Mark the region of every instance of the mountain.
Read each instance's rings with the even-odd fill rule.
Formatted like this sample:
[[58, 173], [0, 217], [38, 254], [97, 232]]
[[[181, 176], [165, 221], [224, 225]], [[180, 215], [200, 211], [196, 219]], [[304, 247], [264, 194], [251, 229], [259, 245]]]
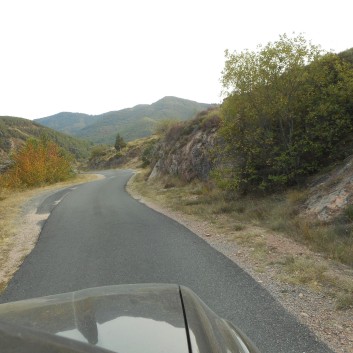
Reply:
[[6, 116], [0, 116], [0, 165], [6, 165], [9, 160], [9, 155], [20, 146], [29, 138], [37, 138], [44, 136], [53, 141], [79, 159], [85, 158], [89, 156], [89, 151], [90, 143], [86, 141], [75, 138], [42, 126], [32, 121], [26, 119]]
[[99, 116], [88, 115], [81, 113], [62, 112], [48, 117], [33, 120], [42, 125], [61, 132], [71, 135], [75, 135], [78, 131], [95, 122], [99, 120]]
[[186, 120], [190, 119], [201, 111], [207, 109], [214, 105], [192, 101], [175, 97], [168, 96], [150, 105], [145, 104], [141, 104], [134, 107], [92, 116], [78, 113], [61, 113], [48, 117], [34, 120], [43, 125], [50, 127], [59, 131], [65, 132], [97, 143], [102, 143], [113, 144], [117, 133], [118, 133], [127, 141], [151, 135], [157, 122], [163, 120], [169, 119]]

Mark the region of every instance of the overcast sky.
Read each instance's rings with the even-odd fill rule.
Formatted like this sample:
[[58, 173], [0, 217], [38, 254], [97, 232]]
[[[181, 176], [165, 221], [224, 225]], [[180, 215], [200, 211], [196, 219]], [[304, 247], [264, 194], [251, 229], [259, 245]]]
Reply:
[[219, 80], [224, 63], [224, 49], [234, 50], [255, 49], [256, 45], [278, 39], [280, 34], [302, 33], [315, 44], [319, 44], [325, 49], [337, 52], [353, 47], [352, 26], [353, 0], [286, 0], [122, 0], [0, 0], [0, 115], [18, 116], [30, 119], [43, 117], [63, 111], [97, 114], [129, 107], [142, 103], [149, 104], [167, 95], [171, 95], [207, 103], [219, 103], [221, 88]]

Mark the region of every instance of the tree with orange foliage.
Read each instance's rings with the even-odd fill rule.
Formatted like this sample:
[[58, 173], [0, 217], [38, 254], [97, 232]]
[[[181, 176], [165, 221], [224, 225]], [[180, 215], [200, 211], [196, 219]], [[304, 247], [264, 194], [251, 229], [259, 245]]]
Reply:
[[73, 175], [71, 164], [71, 158], [68, 154], [52, 141], [43, 138], [39, 140], [33, 139], [27, 140], [26, 144], [16, 153], [12, 157], [13, 161], [13, 165], [7, 173], [8, 183], [9, 187], [17, 187], [21, 186], [30, 187], [50, 184], [68, 179]]

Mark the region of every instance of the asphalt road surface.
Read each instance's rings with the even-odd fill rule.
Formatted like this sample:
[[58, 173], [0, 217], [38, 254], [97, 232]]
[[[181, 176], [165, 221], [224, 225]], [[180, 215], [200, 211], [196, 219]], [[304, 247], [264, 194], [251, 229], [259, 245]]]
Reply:
[[154, 211], [131, 197], [124, 189], [132, 171], [104, 171], [105, 179], [81, 185], [61, 191], [47, 198], [38, 209], [38, 213], [51, 213], [44, 225], [37, 245], [25, 261], [10, 283], [7, 289], [0, 298], [1, 302], [11, 301], [77, 290], [91, 287], [118, 284], [143, 283], [175, 283], [188, 286], [202, 298], [216, 313], [232, 322], [246, 332], [263, 353], [321, 353], [332, 352], [325, 345], [317, 341], [307, 328], [296, 321], [273, 297], [245, 272], [226, 257], [214, 249], [203, 240], [180, 224]]

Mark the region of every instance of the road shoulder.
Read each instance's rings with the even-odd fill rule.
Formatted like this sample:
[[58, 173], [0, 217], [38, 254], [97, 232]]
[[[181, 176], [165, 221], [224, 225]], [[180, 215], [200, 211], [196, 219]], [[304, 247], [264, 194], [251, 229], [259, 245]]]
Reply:
[[[278, 279], [281, 275], [282, 268], [276, 264], [277, 259], [285, 256], [308, 255], [319, 263], [323, 260], [320, 254], [313, 253], [304, 246], [282, 236], [278, 236], [258, 227], [247, 227], [246, 234], [253, 232], [256, 238], [263, 244], [265, 243], [265, 248], [273, 258], [273, 264], [263, 264], [260, 258], [256, 258], [256, 248], [234, 241], [234, 235], [226, 230], [217, 228], [214, 224], [187, 214], [174, 210], [164, 203], [160, 203], [156, 199], [140, 194], [134, 186], [134, 178], [131, 178], [126, 187], [131, 196], [155, 210], [177, 221], [199, 236], [217, 250], [222, 253], [242, 268], [273, 295], [278, 301], [302, 323], [306, 325], [321, 340], [336, 352], [353, 353], [353, 309], [343, 310], [337, 310], [333, 299], [328, 295], [321, 292], [316, 288], [310, 288], [306, 286], [286, 283]], [[332, 265], [333, 276], [343, 276], [352, 279], [353, 271], [347, 267], [338, 265]]]

